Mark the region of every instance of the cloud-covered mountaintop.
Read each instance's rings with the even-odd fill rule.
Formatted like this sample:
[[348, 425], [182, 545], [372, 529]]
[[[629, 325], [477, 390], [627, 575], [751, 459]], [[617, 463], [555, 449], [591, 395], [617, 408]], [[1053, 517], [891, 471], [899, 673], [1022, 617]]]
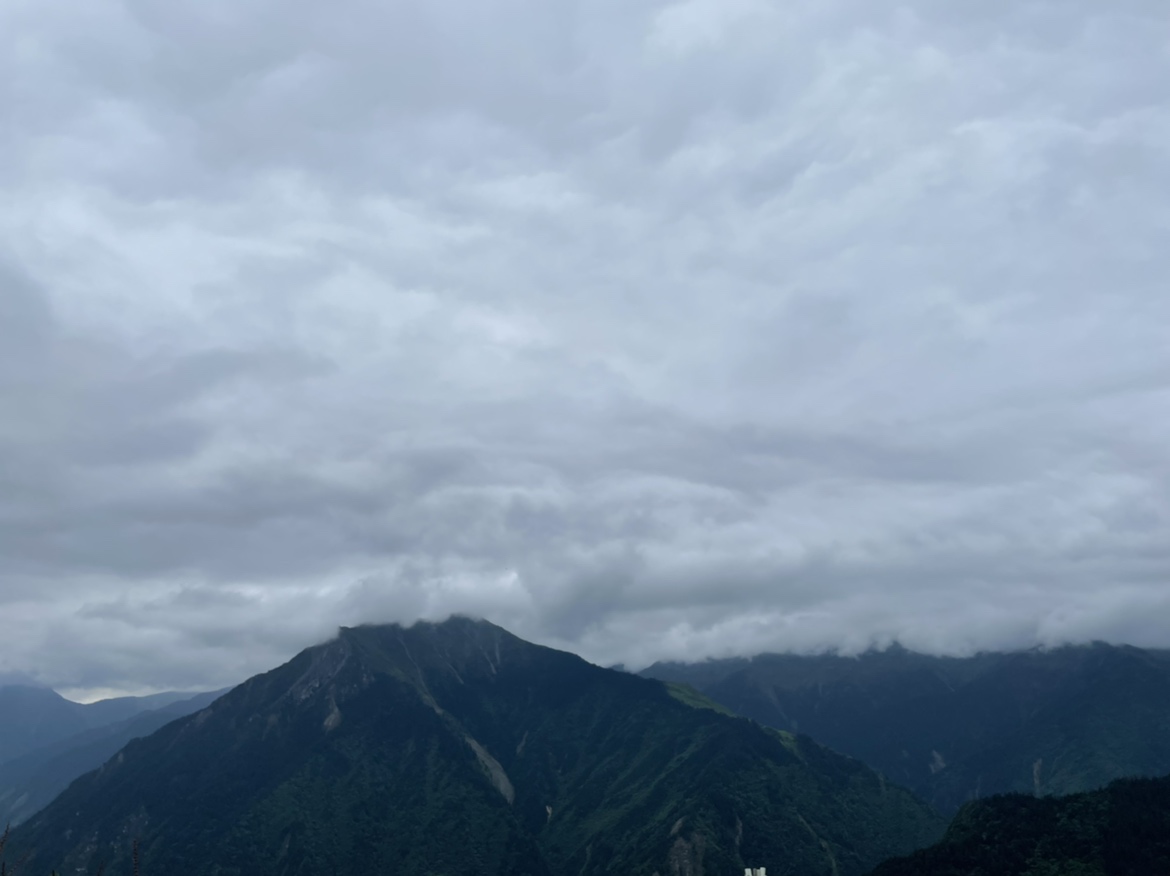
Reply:
[[540, 0], [312, 3], [15, 0], [0, 16], [0, 604], [6, 627], [0, 670], [26, 670], [57, 686], [141, 688], [220, 686], [272, 665], [341, 624], [471, 612], [606, 663], [770, 650], [862, 647], [896, 638], [917, 649], [949, 651], [1095, 638], [1168, 645], [1170, 546], [1167, 387], [1170, 382], [1170, 145], [1168, 11], [1160, 0], [1003, 2]]

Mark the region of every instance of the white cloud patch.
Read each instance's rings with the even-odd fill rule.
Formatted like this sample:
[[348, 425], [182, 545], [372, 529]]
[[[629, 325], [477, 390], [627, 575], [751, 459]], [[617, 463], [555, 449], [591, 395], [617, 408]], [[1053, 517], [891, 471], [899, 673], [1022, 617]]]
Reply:
[[1167, 460], [1170, 327], [1170, 111], [1162, 2], [824, 3], [513, 0], [335, 4], [96, 2], [4, 5], [0, 23], [0, 313], [0, 613], [10, 620], [0, 667], [75, 689], [215, 686], [267, 667], [340, 625], [472, 612], [603, 662], [901, 642], [944, 652], [1098, 638], [1170, 645], [1155, 622], [1170, 584], [1170, 464]]

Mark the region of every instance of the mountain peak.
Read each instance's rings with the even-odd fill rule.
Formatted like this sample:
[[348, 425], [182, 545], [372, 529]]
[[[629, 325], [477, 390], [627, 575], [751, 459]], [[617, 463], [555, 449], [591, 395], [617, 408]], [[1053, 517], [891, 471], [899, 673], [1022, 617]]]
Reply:
[[454, 613], [441, 620], [418, 619], [410, 623], [395, 622], [359, 624], [351, 627], [341, 626], [338, 632], [345, 634], [367, 630], [385, 630], [389, 629], [408, 630], [425, 630], [439, 632], [454, 632], [482, 628], [490, 628], [503, 631], [503, 629], [485, 619], [463, 613]]
[[353, 627], [339, 627], [338, 638], [347, 639], [362, 639], [399, 636], [420, 644], [425, 642], [455, 644], [468, 641], [481, 643], [486, 641], [495, 642], [506, 638], [522, 644], [522, 641], [505, 630], [487, 620], [460, 614], [454, 614], [443, 620], [435, 621], [420, 619], [408, 625], [399, 623], [379, 624], [365, 624]]
[[415, 682], [438, 676], [450, 676], [462, 683], [472, 678], [494, 677], [507, 665], [530, 662], [539, 655], [558, 655], [555, 659], [588, 665], [580, 657], [526, 642], [487, 620], [455, 615], [443, 621], [419, 621], [409, 626], [397, 624], [360, 626], [340, 629], [338, 638], [370, 671], [384, 673]]
[[130, 745], [99, 770], [81, 779], [13, 835], [14, 850], [40, 849], [30, 867], [82, 873], [127, 866], [126, 836], [142, 836], [143, 870], [208, 876], [228, 871], [280, 876], [301, 872], [493, 873], [511, 876], [599, 876], [612, 872], [737, 872], [748, 862], [766, 861], [801, 872], [822, 872], [828, 860], [842, 876], [855, 876], [891, 854], [905, 852], [942, 833], [937, 815], [860, 764], [816, 745], [695, 704], [662, 683], [593, 666], [577, 656], [523, 641], [489, 622], [457, 616], [442, 622], [345, 628], [332, 640], [304, 651], [283, 666], [249, 680], [201, 711]]

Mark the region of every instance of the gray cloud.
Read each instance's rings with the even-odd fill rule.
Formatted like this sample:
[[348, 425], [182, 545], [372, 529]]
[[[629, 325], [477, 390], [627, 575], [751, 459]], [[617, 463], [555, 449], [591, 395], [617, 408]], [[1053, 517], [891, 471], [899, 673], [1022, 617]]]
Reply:
[[266, 668], [344, 624], [472, 612], [605, 663], [785, 649], [861, 648], [892, 640], [945, 653], [1092, 638], [1168, 646], [1170, 494], [1166, 400], [1170, 382], [1170, 255], [1170, 113], [1162, 4], [829, 2], [782, 5], [768, 0], [577, 2], [213, 3], [11, 3], [0, 14], [0, 195], [0, 612], [8, 621], [0, 668], [76, 689], [215, 686]]

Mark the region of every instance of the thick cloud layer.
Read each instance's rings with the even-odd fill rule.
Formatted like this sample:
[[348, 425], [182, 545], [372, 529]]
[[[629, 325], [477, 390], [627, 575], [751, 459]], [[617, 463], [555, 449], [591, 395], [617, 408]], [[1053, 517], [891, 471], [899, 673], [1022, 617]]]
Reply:
[[1165, 1], [703, 0], [397, 0], [393, 2], [16, 0], [0, 7], [0, 613], [5, 621], [0, 667], [69, 688], [213, 687], [269, 667], [342, 624], [473, 613], [602, 662], [903, 643], [944, 653], [1097, 638], [1170, 646], [1170, 98]]

